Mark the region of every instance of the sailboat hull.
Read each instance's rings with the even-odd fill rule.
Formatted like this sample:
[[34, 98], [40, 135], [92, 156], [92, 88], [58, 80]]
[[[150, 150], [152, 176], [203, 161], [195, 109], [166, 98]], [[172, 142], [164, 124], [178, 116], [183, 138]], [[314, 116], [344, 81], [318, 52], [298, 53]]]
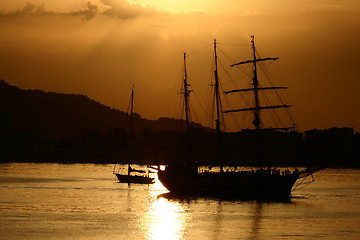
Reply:
[[158, 172], [159, 179], [166, 188], [173, 194], [193, 196], [205, 196], [223, 198], [234, 198], [248, 200], [289, 200], [291, 196], [291, 190], [293, 186], [298, 178], [298, 174], [290, 174], [286, 175], [252, 172], [234, 172], [212, 173], [189, 173], [173, 172], [164, 170]]
[[115, 173], [116, 177], [118, 178], [119, 182], [124, 183], [130, 183], [147, 184], [153, 184], [155, 180], [156, 179], [144, 176], [134, 176], [121, 174]]

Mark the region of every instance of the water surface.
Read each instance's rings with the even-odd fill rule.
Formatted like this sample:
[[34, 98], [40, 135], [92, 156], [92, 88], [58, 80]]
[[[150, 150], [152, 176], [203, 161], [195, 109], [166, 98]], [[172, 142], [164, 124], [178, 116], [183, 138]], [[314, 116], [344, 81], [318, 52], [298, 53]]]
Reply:
[[112, 173], [113, 165], [74, 164], [68, 165], [50, 164], [9, 163], [11, 164], [0, 164], [0, 191], [1, 195], [0, 206], [0, 239], [28, 239], [32, 240], [49, 239], [60, 239], [64, 240], [75, 239], [181, 239], [352, 239], [360, 239], [360, 170], [336, 169], [328, 169], [323, 171], [314, 183], [293, 193], [294, 197], [290, 203], [278, 203], [249, 201], [245, 202], [198, 198], [199, 199], [177, 199], [166, 197], [166, 190], [158, 181], [152, 185], [142, 185], [117, 183]]

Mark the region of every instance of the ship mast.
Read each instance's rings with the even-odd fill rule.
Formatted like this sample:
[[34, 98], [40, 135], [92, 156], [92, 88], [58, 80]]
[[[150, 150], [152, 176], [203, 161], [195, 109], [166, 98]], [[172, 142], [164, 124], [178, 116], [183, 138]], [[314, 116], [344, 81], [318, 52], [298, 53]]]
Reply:
[[266, 57], [268, 58], [257, 58], [255, 44], [254, 39], [254, 35], [251, 36], [251, 41], [253, 53], [253, 59], [240, 62], [230, 65], [232, 67], [244, 64], [253, 63], [253, 74], [252, 83], [253, 87], [245, 89], [238, 89], [224, 92], [225, 94], [238, 92], [253, 91], [254, 93], [254, 97], [255, 107], [237, 109], [229, 110], [225, 111], [225, 113], [233, 112], [250, 111], [254, 111], [254, 117], [253, 124], [256, 130], [260, 130], [261, 126], [260, 111], [267, 109], [284, 108], [288, 108], [292, 105], [280, 105], [264, 106], [260, 106], [259, 99], [258, 95], [259, 91], [266, 90], [283, 89], [287, 89], [287, 87], [259, 87], [259, 84], [257, 70], [257, 62], [272, 60], [273, 61], [278, 60], [278, 58]]
[[257, 141], [256, 148], [256, 160], [260, 167], [261, 170], [263, 166], [262, 143], [262, 138], [259, 131], [261, 127], [260, 112], [259, 99], [258, 94], [258, 90], [259, 84], [257, 74], [257, 66], [256, 61], [257, 61], [255, 45], [254, 39], [254, 35], [251, 36], [251, 41], [253, 53], [253, 77], [252, 81], [254, 93], [254, 100], [255, 104], [254, 115], [253, 126], [254, 124], [256, 131], [257, 129], [256, 136], [256, 143]]
[[220, 172], [223, 172], [223, 165], [222, 152], [222, 148], [220, 122], [220, 115], [221, 101], [219, 92], [219, 88], [218, 69], [218, 63], [216, 41], [216, 39], [214, 39], [214, 52], [215, 68], [214, 72], [215, 78], [215, 86], [214, 84], [215, 90], [216, 112], [216, 129], [218, 145], [218, 152], [219, 156], [218, 157], [220, 164]]
[[[287, 87], [259, 87], [259, 84], [257, 70], [257, 62], [272, 60], [273, 61], [278, 60], [278, 58], [266, 57], [268, 58], [256, 58], [256, 51], [254, 39], [253, 34], [251, 37], [251, 41], [253, 53], [253, 59], [240, 62], [230, 65], [232, 67], [244, 64], [253, 63], [253, 74], [252, 83], [253, 87], [245, 89], [239, 89], [223, 92], [226, 94], [238, 92], [253, 91], [254, 93], [254, 97], [255, 107], [236, 109], [224, 111], [224, 113], [236, 112], [247, 111], [254, 111], [254, 117], [253, 124], [257, 130], [262, 129], [261, 125], [260, 112], [261, 110], [281, 108], [288, 108], [293, 106], [284, 104], [282, 105], [260, 106], [259, 99], [258, 95], [259, 91], [267, 90], [282, 89], [287, 89]], [[277, 128], [280, 129], [287, 130], [292, 128]]]
[[[257, 70], [257, 62], [266, 61], [270, 61], [268, 60], [274, 61], [279, 59], [277, 58], [268, 57], [266, 58], [257, 58], [254, 37], [252, 34], [251, 39], [251, 43], [253, 54], [252, 59], [240, 62], [230, 65], [232, 67], [244, 64], [253, 64], [253, 70], [252, 87], [245, 89], [233, 90], [225, 92], [225, 94], [239, 92], [252, 91], [254, 94], [254, 107], [245, 108], [228, 110], [223, 113], [237, 112], [248, 111], [253, 111], [254, 115], [254, 119], [252, 123], [257, 131], [256, 138], [257, 143], [256, 146], [256, 157], [257, 161], [261, 168], [263, 167], [262, 150], [261, 130], [263, 130], [260, 115], [261, 110], [281, 108], [288, 108], [292, 106], [287, 104], [279, 105], [265, 106], [261, 106], [259, 100], [259, 91], [267, 90], [280, 89], [286, 89], [286, 87], [260, 87], [259, 84]], [[293, 128], [277, 128], [277, 130], [287, 130]]]
[[257, 66], [256, 62], [257, 60], [255, 47], [254, 36], [253, 34], [251, 37], [252, 48], [253, 52], [253, 66], [254, 70], [253, 75], [253, 82], [255, 103], [254, 118], [253, 124], [257, 130], [259, 130], [261, 126], [260, 115], [260, 110], [258, 94], [258, 83], [257, 70]]
[[183, 91], [184, 96], [185, 112], [186, 128], [187, 146], [187, 162], [189, 163], [191, 162], [190, 158], [191, 154], [190, 155], [191, 150], [190, 137], [190, 133], [189, 108], [189, 100], [190, 90], [187, 88], [191, 85], [189, 83], [188, 85], [187, 77], [188, 79], [186, 64], [186, 53], [184, 53], [184, 78], [183, 83], [184, 93]]

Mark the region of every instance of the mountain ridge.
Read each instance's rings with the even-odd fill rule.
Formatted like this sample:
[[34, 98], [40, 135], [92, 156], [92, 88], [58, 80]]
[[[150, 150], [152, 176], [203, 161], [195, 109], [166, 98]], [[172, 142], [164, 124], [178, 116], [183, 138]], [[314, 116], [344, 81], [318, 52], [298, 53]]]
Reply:
[[[133, 131], [137, 136], [129, 135], [126, 126], [127, 114], [119, 110], [108, 107], [84, 95], [47, 92], [40, 90], [23, 90], [0, 80], [0, 162], [48, 162], [71, 163], [116, 163], [165, 164], [181, 161], [187, 157], [187, 138], [185, 132], [186, 125], [184, 120], [163, 117], [156, 120], [143, 119], [139, 114], [133, 114]], [[315, 166], [360, 168], [360, 164], [356, 157], [360, 143], [360, 133], [356, 133], [352, 128], [342, 128], [337, 127], [324, 130], [314, 129], [303, 133], [297, 132], [290, 132], [266, 131], [263, 136], [263, 149], [266, 154], [266, 160], [274, 166]], [[223, 157], [227, 164], [234, 165], [253, 166], [256, 141], [256, 135], [253, 131], [243, 130], [238, 132], [226, 132], [222, 133], [223, 151]], [[190, 142], [192, 151], [191, 155], [199, 164], [206, 165], [216, 164], [218, 160], [217, 136], [214, 130], [203, 127], [199, 124], [193, 123]]]
[[[0, 111], [9, 113], [10, 117], [10, 128], [15, 129], [41, 131], [45, 140], [58, 140], [64, 138], [70, 138], [75, 136], [81, 132], [88, 129], [99, 129], [101, 132], [106, 133], [115, 128], [126, 128], [126, 121], [128, 114], [117, 109], [109, 107], [82, 94], [70, 94], [51, 92], [47, 92], [38, 89], [34, 90], [25, 90], [9, 84], [1, 79], [0, 82]], [[140, 114], [134, 113], [133, 118], [133, 126], [135, 134], [139, 134], [145, 129], [149, 129], [155, 131], [169, 131], [184, 130], [183, 120], [162, 117], [157, 120], [150, 120], [142, 118]], [[203, 128], [201, 124], [193, 123], [193, 126], [197, 128]]]

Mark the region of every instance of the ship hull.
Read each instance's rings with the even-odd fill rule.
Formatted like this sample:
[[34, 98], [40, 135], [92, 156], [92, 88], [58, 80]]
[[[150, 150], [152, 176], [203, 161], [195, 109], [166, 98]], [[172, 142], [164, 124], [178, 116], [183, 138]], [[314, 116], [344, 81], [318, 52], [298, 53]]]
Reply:
[[118, 178], [119, 182], [124, 183], [130, 183], [147, 184], [153, 184], [154, 182], [154, 178], [152, 178], [144, 176], [134, 176], [121, 174], [115, 173], [116, 177]]
[[289, 200], [291, 197], [291, 190], [293, 186], [298, 178], [298, 174], [292, 174], [282, 175], [263, 172], [264, 173], [254, 172], [234, 172], [212, 173], [185, 173], [165, 170], [158, 172], [158, 177], [162, 184], [173, 194], [188, 196], [205, 196], [221, 198], [234, 198], [248, 200]]

